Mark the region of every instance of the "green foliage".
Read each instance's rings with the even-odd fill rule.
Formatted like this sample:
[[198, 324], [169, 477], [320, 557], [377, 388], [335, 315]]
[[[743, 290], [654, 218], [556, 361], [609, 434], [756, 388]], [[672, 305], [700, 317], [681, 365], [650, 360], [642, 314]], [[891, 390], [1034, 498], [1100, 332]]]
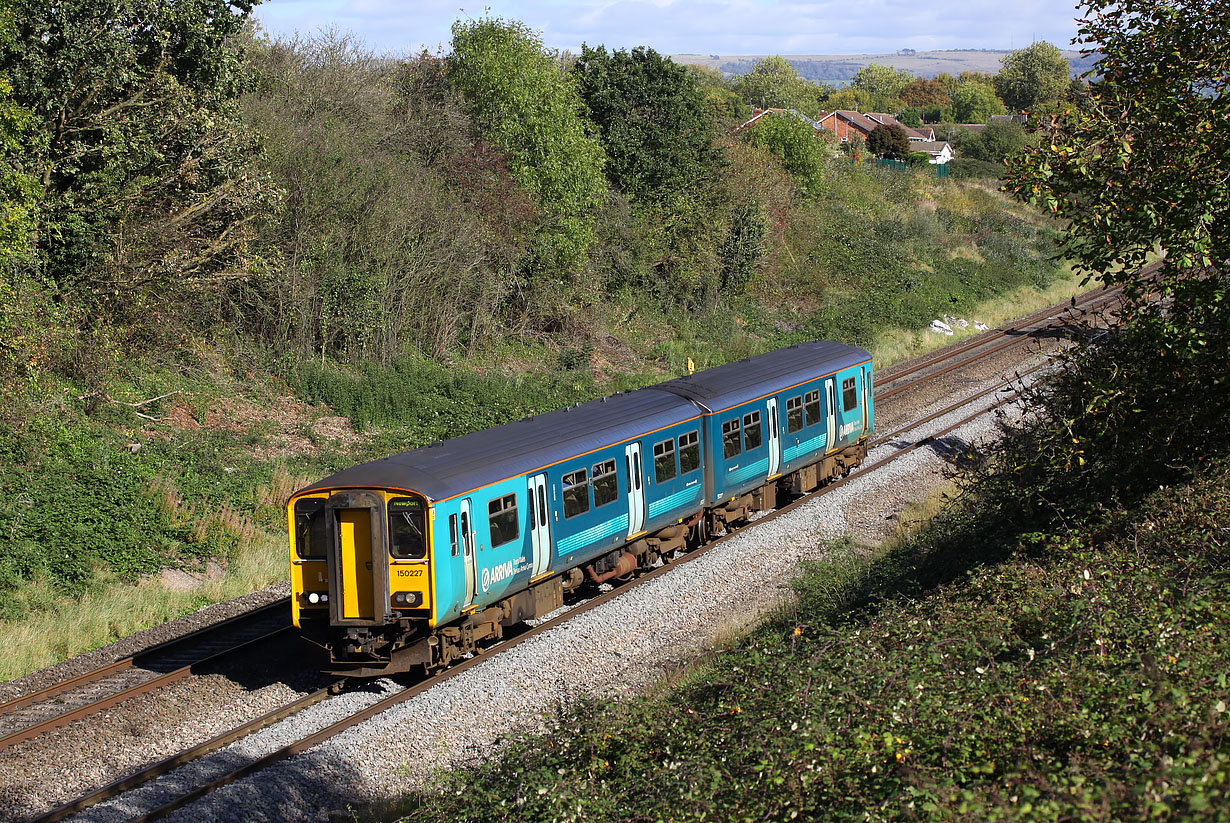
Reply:
[[1007, 169], [1002, 162], [991, 162], [962, 157], [955, 157], [948, 163], [950, 176], [954, 179], [970, 180], [975, 179], [985, 179], [998, 180], [1006, 174]]
[[579, 82], [579, 92], [599, 130], [608, 161], [606, 168], [610, 181], [634, 201], [671, 199], [687, 187], [703, 184], [714, 161], [714, 122], [691, 75], [685, 68], [645, 47], [608, 52], [601, 45], [595, 49], [584, 46], [572, 70]]
[[570, 371], [542, 376], [507, 377], [497, 374], [482, 376], [421, 359], [400, 359], [385, 368], [369, 361], [356, 370], [344, 371], [307, 362], [300, 363], [290, 375], [298, 391], [310, 400], [327, 403], [339, 413], [349, 417], [356, 428], [385, 427], [384, 441], [371, 448], [380, 449], [390, 440], [398, 442], [400, 451], [501, 424], [593, 398], [598, 390], [587, 372]]
[[765, 243], [766, 225], [760, 206], [754, 201], [742, 204], [736, 209], [728, 236], [719, 250], [722, 266], [722, 285], [724, 289], [736, 291], [744, 289], [750, 281], [756, 267], [763, 264], [766, 253]]
[[751, 116], [751, 107], [747, 105], [718, 70], [696, 65], [687, 65], [686, 69], [692, 77], [703, 100], [707, 112], [716, 124], [728, 124], [742, 122]]
[[950, 104], [951, 98], [948, 90], [940, 80], [927, 78], [914, 78], [901, 89], [900, 96], [907, 106], [915, 108], [943, 107]]
[[749, 142], [770, 152], [780, 158], [784, 167], [796, 181], [802, 194], [808, 197], [814, 197], [826, 192], [825, 168], [827, 161], [831, 156], [831, 150], [824, 134], [818, 135], [816, 129], [807, 122], [789, 114], [766, 114], [752, 127], [745, 131]]
[[[46, 412], [20, 430], [5, 429], [0, 437], [0, 532], [5, 538], [0, 548], [0, 620], [20, 617], [23, 608], [38, 606], [21, 600], [22, 584], [42, 578], [66, 596], [78, 595], [107, 578], [130, 581], [166, 566], [193, 566], [209, 556], [229, 556], [245, 535], [226, 521], [194, 518], [224, 507], [241, 513], [235, 522], [277, 527], [284, 522], [280, 506], [255, 506], [253, 490], [268, 480], [269, 467], [251, 458], [242, 435], [233, 433], [151, 440], [133, 453], [121, 427], [134, 421], [131, 411], [105, 405], [90, 419]], [[184, 506], [169, 506], [158, 479], [172, 482]]]
[[600, 143], [588, 135], [574, 77], [560, 69], [554, 55], [544, 50], [540, 36], [521, 23], [493, 18], [455, 22], [448, 77], [468, 100], [471, 114], [485, 136], [509, 154], [512, 175], [554, 219], [540, 231], [545, 244], [538, 253], [547, 273], [568, 274], [575, 270], [583, 259], [592, 238], [594, 214], [605, 192], [603, 169], [605, 158]]
[[[958, 127], [951, 133], [949, 138], [960, 157], [965, 159], [1000, 164], [1023, 148], [1028, 143], [1028, 137], [1023, 126], [1014, 121], [1004, 122], [996, 121], [986, 125], [984, 129], [977, 131]], [[1002, 175], [1007, 169], [1001, 169], [998, 174]]]
[[991, 84], [975, 81], [961, 82], [951, 93], [950, 119], [959, 123], [987, 123], [992, 115], [1005, 114], [1006, 109]]
[[413, 350], [440, 357], [472, 342], [503, 317], [505, 295], [515, 286], [507, 277], [527, 256], [532, 232], [541, 225], [532, 201], [513, 179], [505, 155], [478, 141], [458, 97], [444, 82], [441, 61], [426, 56], [399, 64], [376, 58], [350, 37], [327, 33], [312, 39], [262, 43], [253, 48], [258, 90], [245, 99], [246, 116], [267, 136], [266, 168], [287, 194], [285, 208], [261, 223], [261, 239], [280, 266], [258, 282], [243, 282], [231, 288], [232, 309], [249, 329], [282, 350], [357, 360], [369, 356], [385, 362]]
[[910, 152], [910, 143], [909, 138], [904, 129], [895, 124], [878, 126], [869, 133], [866, 142], [868, 151], [877, 157], [904, 160]]
[[[1090, 88], [1090, 110], [1075, 109], [1057, 123], [1050, 139], [1011, 163], [1008, 189], [1021, 198], [1037, 204], [1067, 221], [1062, 247], [1083, 271], [1129, 289], [1128, 317], [1153, 325], [1159, 343], [1203, 347], [1207, 330], [1227, 325], [1226, 261], [1230, 259], [1230, 191], [1224, 183], [1230, 170], [1230, 98], [1225, 89], [1230, 67], [1230, 11], [1224, 3], [1204, 0], [1176, 3], [1154, 0], [1126, 5], [1091, 0], [1081, 31], [1082, 40], [1103, 55]], [[1158, 277], [1147, 282], [1136, 273], [1158, 249], [1166, 256]]]
[[749, 106], [759, 108], [779, 108], [796, 111], [812, 117], [820, 110], [820, 89], [804, 80], [787, 60], [779, 56], [770, 56], [757, 61], [751, 71], [734, 80], [734, 89]]
[[38, 259], [47, 277], [76, 296], [110, 300], [112, 311], [130, 310], [138, 318], [146, 308], [139, 295], [164, 296], [166, 288], [245, 268], [250, 222], [275, 199], [260, 175], [253, 172], [254, 142], [240, 124], [236, 102], [245, 82], [238, 36], [254, 3], [201, 0], [193, 2], [78, 0], [50, 4], [39, 0], [10, 0], [7, 7], [19, 23], [16, 36], [0, 42], [0, 70], [12, 85], [12, 101], [34, 121], [22, 138], [24, 171], [39, 183]]
[[994, 88], [1007, 107], [1011, 112], [1032, 111], [1038, 106], [1060, 100], [1070, 88], [1069, 65], [1057, 47], [1045, 41], [1038, 41], [1025, 48], [1012, 52], [1003, 58], [1003, 66], [994, 79]]
[[851, 82], [850, 89], [855, 92], [858, 105], [854, 107], [861, 111], [897, 111], [902, 107], [901, 103], [904, 90], [915, 78], [910, 72], [873, 63], [858, 70]]
[[[33, 238], [35, 231], [39, 188], [35, 179], [23, 170], [26, 162], [26, 150], [35, 124], [30, 112], [16, 105], [11, 98], [12, 86], [4, 76], [0, 74], [0, 272], [9, 272], [28, 266], [33, 252]], [[0, 27], [12, 28], [12, 20], [0, 16]]]

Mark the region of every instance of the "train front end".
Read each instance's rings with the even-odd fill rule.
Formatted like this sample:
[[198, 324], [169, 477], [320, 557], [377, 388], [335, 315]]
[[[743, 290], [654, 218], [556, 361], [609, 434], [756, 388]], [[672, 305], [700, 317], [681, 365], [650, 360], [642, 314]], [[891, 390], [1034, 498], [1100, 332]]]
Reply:
[[382, 489], [305, 490], [288, 501], [293, 622], [305, 638], [329, 651], [331, 672], [357, 676], [369, 676], [405, 670], [431, 656], [428, 642], [435, 623], [430, 533], [431, 507], [423, 495]]

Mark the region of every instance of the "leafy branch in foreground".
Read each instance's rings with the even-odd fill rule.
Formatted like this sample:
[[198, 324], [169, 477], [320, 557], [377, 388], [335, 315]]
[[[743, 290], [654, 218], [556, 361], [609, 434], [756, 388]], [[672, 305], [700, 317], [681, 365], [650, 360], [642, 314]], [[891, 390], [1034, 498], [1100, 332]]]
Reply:
[[[1055, 118], [1050, 138], [1012, 161], [1006, 190], [1069, 221], [1061, 244], [1081, 269], [1111, 284], [1124, 284], [1131, 300], [1128, 316], [1156, 326], [1167, 346], [1202, 345], [1208, 324], [1225, 322], [1227, 263], [1230, 259], [1230, 162], [1230, 96], [1226, 95], [1230, 66], [1230, 7], [1222, 0], [1146, 0], [1125, 5], [1106, 0], [1089, 0], [1080, 40], [1104, 56], [1095, 66], [1088, 111], [1070, 111]], [[1158, 249], [1166, 256], [1158, 278], [1150, 283], [1138, 280], [1137, 271]], [[1146, 298], [1151, 290], [1165, 297], [1166, 313]]]

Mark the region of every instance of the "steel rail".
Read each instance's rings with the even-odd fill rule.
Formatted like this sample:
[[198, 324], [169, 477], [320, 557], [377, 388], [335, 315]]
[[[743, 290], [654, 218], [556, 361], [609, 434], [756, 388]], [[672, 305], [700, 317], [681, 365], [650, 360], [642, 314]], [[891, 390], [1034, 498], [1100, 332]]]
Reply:
[[299, 699], [170, 757], [164, 759], [113, 782], [41, 816], [33, 819], [30, 823], [57, 823], [88, 808], [145, 784], [160, 776], [217, 750], [241, 738], [266, 728], [328, 698], [332, 685], [305, 695]]
[[[0, 751], [83, 718], [100, 712], [133, 698], [156, 690], [188, 677], [194, 668], [294, 629], [288, 623], [212, 653], [197, 656], [190, 662], [132, 685], [16, 730], [0, 737]], [[121, 673], [135, 667], [134, 658], [147, 655], [148, 651], [131, 658], [126, 658], [75, 678], [17, 699], [6, 705], [20, 704], [19, 709], [52, 699], [74, 689], [100, 682], [103, 677], [92, 677], [100, 671], [106, 672], [103, 676]], [[280, 607], [284, 607], [289, 602], [287, 598], [186, 635], [165, 645], [169, 647], [178, 645], [191, 638], [198, 640], [205, 634], [216, 633], [221, 636], [221, 626], [233, 630], [269, 617]]]

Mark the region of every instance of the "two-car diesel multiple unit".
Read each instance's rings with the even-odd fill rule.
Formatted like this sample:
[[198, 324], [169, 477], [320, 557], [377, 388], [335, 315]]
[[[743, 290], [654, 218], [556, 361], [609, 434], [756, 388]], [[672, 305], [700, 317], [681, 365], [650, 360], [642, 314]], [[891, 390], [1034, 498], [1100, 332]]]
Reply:
[[828, 341], [800, 344], [652, 386], [517, 421], [346, 469], [294, 494], [288, 502], [293, 620], [306, 637], [330, 651], [332, 671], [361, 676], [444, 666], [516, 623], [554, 610], [577, 587], [624, 577], [705, 540], [705, 535], [745, 522], [752, 512], [775, 507], [778, 492], [801, 494], [861, 463], [873, 425], [871, 357], [864, 350]]

